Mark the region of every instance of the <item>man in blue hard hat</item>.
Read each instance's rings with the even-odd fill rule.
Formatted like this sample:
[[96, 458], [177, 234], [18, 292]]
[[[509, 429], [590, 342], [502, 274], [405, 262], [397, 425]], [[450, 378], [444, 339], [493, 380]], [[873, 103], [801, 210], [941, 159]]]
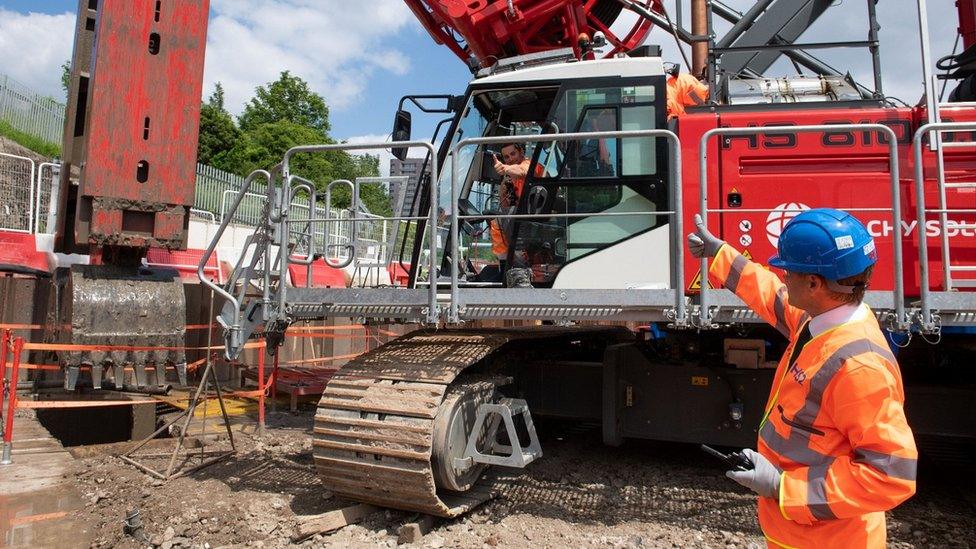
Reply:
[[729, 471], [726, 476], [759, 494], [759, 521], [770, 547], [885, 547], [885, 512], [914, 494], [917, 451], [904, 411], [904, 393], [899, 368], [871, 309], [862, 301], [878, 256], [874, 241], [861, 222], [847, 212], [827, 208], [807, 210], [789, 221], [778, 240], [778, 253], [769, 259], [770, 266], [786, 271], [783, 283], [776, 274], [749, 260], [706, 229], [700, 216], [695, 216], [696, 231], [687, 237], [693, 256], [714, 258], [708, 274], [713, 284], [733, 291], [754, 311], [791, 340], [779, 363], [759, 430], [758, 451], [742, 450], [755, 467], [745, 471]]

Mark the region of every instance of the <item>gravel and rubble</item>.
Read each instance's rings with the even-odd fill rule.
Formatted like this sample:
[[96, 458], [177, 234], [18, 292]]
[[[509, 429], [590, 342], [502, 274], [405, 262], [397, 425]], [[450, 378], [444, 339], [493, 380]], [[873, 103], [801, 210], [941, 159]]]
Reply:
[[[468, 515], [452, 520], [436, 519], [432, 529], [417, 543], [401, 547], [579, 547], [710, 547], [715, 548], [766, 547], [756, 522], [754, 497], [725, 478], [722, 469], [692, 445], [635, 441], [616, 449], [601, 445], [598, 428], [541, 423], [545, 456], [525, 470], [500, 474], [497, 497]], [[314, 469], [310, 443], [311, 412], [270, 414], [266, 435], [238, 434], [239, 453], [233, 458], [163, 484], [111, 455], [121, 450], [120, 446], [78, 452], [77, 481], [86, 505], [77, 517], [93, 527], [95, 547], [146, 547], [122, 532], [122, 519], [127, 511], [138, 508], [151, 546], [167, 549], [179, 547], [397, 547], [398, 528], [419, 518], [413, 513], [385, 509], [329, 535], [315, 535], [294, 545], [291, 541], [299, 516], [318, 514], [352, 505], [321, 488]], [[889, 514], [889, 547], [976, 546], [976, 499], [971, 485], [923, 471], [919, 495]]]

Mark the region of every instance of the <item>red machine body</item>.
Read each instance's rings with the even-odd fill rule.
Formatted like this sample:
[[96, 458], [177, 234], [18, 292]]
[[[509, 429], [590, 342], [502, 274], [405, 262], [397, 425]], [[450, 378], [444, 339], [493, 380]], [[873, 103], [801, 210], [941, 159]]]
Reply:
[[[724, 239], [762, 264], [774, 253], [778, 236], [785, 223], [805, 208], [830, 207], [853, 210], [876, 240], [880, 258], [872, 279], [872, 290], [892, 290], [894, 283], [894, 239], [900, 232], [904, 238], [904, 279], [906, 295], [919, 296], [919, 270], [928, 267], [932, 287], [942, 286], [941, 224], [937, 212], [921, 220], [917, 218], [911, 139], [925, 120], [924, 108], [816, 108], [689, 114], [680, 119], [678, 131], [682, 144], [685, 213], [698, 211], [699, 187], [698, 142], [706, 130], [721, 127], [881, 123], [893, 129], [898, 139], [900, 192], [902, 222], [899, 230], [893, 221], [887, 138], [875, 131], [866, 131], [713, 137], [708, 148], [708, 208], [727, 210], [709, 216], [709, 227], [719, 228]], [[976, 213], [951, 213], [946, 226], [954, 265], [976, 266]], [[976, 181], [976, 148], [955, 148], [944, 151], [947, 182]], [[935, 154], [927, 149], [923, 154], [926, 210], [938, 209], [939, 201]], [[976, 188], [947, 188], [947, 209], [972, 209], [976, 194]], [[685, 288], [697, 289], [698, 262], [686, 252]], [[971, 109], [961, 109], [956, 117], [943, 111], [944, 121], [973, 121], [976, 115]], [[929, 248], [929, 266], [918, 265], [918, 248], [924, 241]], [[975, 141], [971, 135], [945, 134], [944, 141]], [[684, 219], [685, 227], [693, 225], [692, 213]]]
[[[438, 44], [446, 45], [464, 61], [474, 58], [484, 67], [504, 58], [568, 47], [573, 48], [578, 58], [582, 54], [578, 36], [584, 33], [591, 37], [598, 31], [603, 32], [612, 48], [607, 56], [632, 49], [642, 44], [652, 26], [651, 21], [640, 17], [627, 33], [619, 36], [609, 29], [622, 11], [622, 4], [615, 0], [404, 0]], [[638, 4], [660, 11], [660, 0], [638, 0]]]
[[976, 1], [972, 0], [957, 0], [956, 2], [959, 18], [959, 25], [958, 32], [962, 37], [964, 50], [976, 44]]
[[[78, 91], [72, 93], [65, 143], [65, 162], [81, 168], [76, 195], [63, 202], [70, 213], [61, 233], [73, 232], [64, 246], [83, 253], [89, 245], [145, 249], [150, 246], [185, 249], [189, 210], [194, 201], [196, 155], [209, 0], [182, 0], [171, 2], [137, 2], [105, 1], [93, 11], [85, 1], [78, 8], [86, 30], [79, 30], [73, 63], [80, 73]], [[86, 39], [93, 43], [89, 52], [83, 47]]]

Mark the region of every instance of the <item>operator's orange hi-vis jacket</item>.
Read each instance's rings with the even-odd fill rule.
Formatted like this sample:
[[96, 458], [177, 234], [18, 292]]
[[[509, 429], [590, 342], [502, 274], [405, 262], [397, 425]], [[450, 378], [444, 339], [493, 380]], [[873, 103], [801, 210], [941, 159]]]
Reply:
[[774, 273], [749, 260], [727, 244], [721, 248], [708, 272], [713, 284], [731, 289], [754, 311], [791, 340], [777, 368], [759, 432], [758, 451], [782, 471], [778, 499], [759, 497], [758, 511], [760, 524], [771, 547], [828, 549], [834, 547], [885, 547], [886, 534], [885, 513], [914, 494], [916, 486], [917, 449], [904, 412], [904, 392], [899, 369], [873, 314], [863, 303], [865, 310], [850, 321], [813, 337], [803, 346], [793, 365], [786, 364], [810, 315], [790, 305], [785, 285]]
[[676, 76], [668, 76], [666, 84], [668, 118], [685, 115], [685, 107], [702, 104], [708, 97], [708, 87], [692, 75], [687, 73], [680, 73]]
[[[508, 252], [508, 245], [507, 236], [498, 220], [493, 220], [489, 222], [489, 228], [492, 245], [492, 251], [495, 256], [499, 258], [504, 258]], [[517, 206], [517, 202], [521, 196], [526, 179], [525, 175], [520, 177], [511, 177], [511, 183], [514, 188], [514, 195], [516, 204], [508, 204], [504, 199], [500, 200], [500, 204], [503, 210]], [[530, 164], [530, 159], [525, 159], [521, 164], [522, 168], [527, 172]], [[542, 172], [537, 168], [537, 176]]]

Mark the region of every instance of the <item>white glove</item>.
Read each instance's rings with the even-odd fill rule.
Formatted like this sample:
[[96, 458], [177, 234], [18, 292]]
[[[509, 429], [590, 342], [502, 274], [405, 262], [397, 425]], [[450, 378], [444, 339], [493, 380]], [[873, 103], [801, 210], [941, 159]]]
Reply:
[[747, 471], [727, 471], [726, 476], [764, 497], [778, 498], [779, 494], [780, 479], [782, 472], [766, 458], [760, 454], [750, 449], [743, 449], [742, 454], [754, 463], [754, 468]]
[[694, 233], [690, 233], [687, 237], [689, 248], [693, 256], [700, 258], [705, 256], [714, 257], [725, 242], [719, 239], [713, 235], [704, 227], [704, 223], [700, 215], [696, 214], [694, 218], [696, 229]]

